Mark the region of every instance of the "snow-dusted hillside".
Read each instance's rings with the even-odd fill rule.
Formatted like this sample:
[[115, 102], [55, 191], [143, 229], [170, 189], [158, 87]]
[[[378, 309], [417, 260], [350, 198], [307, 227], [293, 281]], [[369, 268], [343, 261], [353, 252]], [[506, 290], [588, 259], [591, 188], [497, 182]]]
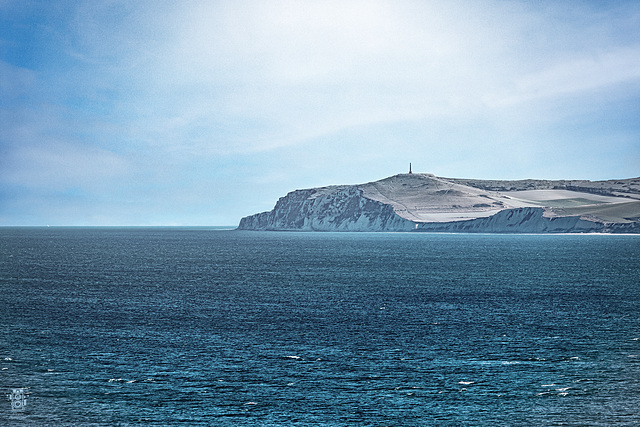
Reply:
[[273, 210], [243, 218], [238, 229], [253, 230], [348, 231], [416, 231], [481, 232], [640, 232], [640, 179], [595, 182], [585, 181], [487, 181], [440, 178], [429, 174], [401, 174], [374, 182], [358, 185], [325, 187], [294, 191], [279, 199]]

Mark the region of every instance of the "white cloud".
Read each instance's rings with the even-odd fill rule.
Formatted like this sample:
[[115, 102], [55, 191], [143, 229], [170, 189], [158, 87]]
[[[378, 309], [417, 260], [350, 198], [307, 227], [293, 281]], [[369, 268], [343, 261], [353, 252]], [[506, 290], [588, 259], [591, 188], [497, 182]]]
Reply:
[[[350, 127], [469, 112], [480, 104], [480, 97], [500, 79], [499, 71], [505, 67], [495, 58], [501, 49], [500, 37], [512, 30], [508, 27], [501, 31], [481, 32], [485, 19], [500, 19], [463, 5], [446, 2], [312, 2], [275, 1], [263, 2], [196, 3], [176, 14], [171, 22], [163, 24], [172, 35], [172, 41], [164, 45], [149, 68], [155, 70], [140, 83], [162, 102], [175, 102], [176, 117], [192, 119], [183, 123], [185, 127], [199, 123], [202, 118], [210, 117], [212, 122], [233, 124], [238, 121], [257, 124], [257, 128], [237, 129], [237, 137], [229, 137], [222, 146], [212, 147], [213, 151], [255, 151], [293, 144]], [[160, 127], [169, 126], [172, 121], [162, 117]]]
[[[71, 114], [67, 109], [41, 103], [34, 103], [30, 108], [26, 107], [0, 110], [0, 122], [4, 124], [0, 130], [0, 147], [2, 154], [0, 161], [0, 183], [7, 186], [13, 185], [35, 189], [59, 191], [65, 188], [104, 189], [126, 178], [131, 170], [131, 166], [128, 160], [120, 154], [99, 146], [98, 140], [104, 139], [105, 135], [91, 135], [86, 128], [79, 128], [78, 121], [82, 119]], [[98, 123], [89, 121], [87, 125], [99, 130]]]
[[640, 80], [640, 47], [623, 47], [610, 51], [590, 54], [575, 58], [570, 58], [562, 62], [548, 66], [540, 71], [524, 75], [518, 78], [512, 91], [501, 96], [486, 96], [486, 101], [490, 104], [500, 106], [512, 105], [533, 100], [579, 94], [588, 91], [592, 91], [610, 87], [618, 84]]
[[47, 141], [47, 143], [34, 146], [24, 146], [16, 147], [6, 161], [1, 178], [4, 183], [39, 188], [62, 188], [66, 187], [91, 188], [101, 187], [105, 184], [111, 184], [114, 177], [121, 178], [128, 170], [127, 163], [122, 157], [108, 151], [85, 145], [73, 144], [61, 141]]

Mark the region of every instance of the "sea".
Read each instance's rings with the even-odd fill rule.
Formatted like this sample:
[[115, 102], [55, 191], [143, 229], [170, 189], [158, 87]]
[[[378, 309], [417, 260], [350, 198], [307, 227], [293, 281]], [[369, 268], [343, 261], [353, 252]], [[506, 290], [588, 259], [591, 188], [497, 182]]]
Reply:
[[155, 227], [1, 227], [0, 242], [0, 425], [33, 426], [496, 426], [640, 426], [640, 235], [555, 235], [254, 232], [215, 228]]

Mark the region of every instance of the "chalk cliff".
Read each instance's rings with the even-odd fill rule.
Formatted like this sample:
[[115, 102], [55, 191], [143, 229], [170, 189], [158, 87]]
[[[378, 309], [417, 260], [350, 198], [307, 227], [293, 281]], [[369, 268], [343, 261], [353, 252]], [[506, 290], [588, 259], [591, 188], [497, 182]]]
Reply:
[[640, 233], [640, 178], [625, 180], [599, 181], [550, 181], [546, 180], [492, 181], [443, 178], [428, 174], [401, 174], [367, 184], [324, 187], [294, 191], [279, 199], [273, 210], [242, 218], [238, 228], [245, 230], [351, 231], [402, 231], [504, 233], [566, 233], [585, 232]]

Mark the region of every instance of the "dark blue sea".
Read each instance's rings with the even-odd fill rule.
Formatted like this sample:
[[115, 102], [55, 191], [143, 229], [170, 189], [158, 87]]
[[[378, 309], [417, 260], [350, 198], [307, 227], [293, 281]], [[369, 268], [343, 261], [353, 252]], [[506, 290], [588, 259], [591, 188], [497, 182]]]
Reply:
[[[628, 426], [640, 424], [640, 235], [503, 235], [391, 233], [310, 233], [256, 232], [195, 228], [16, 228], [0, 227], [0, 425], [299, 426], [422, 426], [426, 425], [477, 426]], [[15, 410], [9, 397], [17, 388], [27, 402]]]

